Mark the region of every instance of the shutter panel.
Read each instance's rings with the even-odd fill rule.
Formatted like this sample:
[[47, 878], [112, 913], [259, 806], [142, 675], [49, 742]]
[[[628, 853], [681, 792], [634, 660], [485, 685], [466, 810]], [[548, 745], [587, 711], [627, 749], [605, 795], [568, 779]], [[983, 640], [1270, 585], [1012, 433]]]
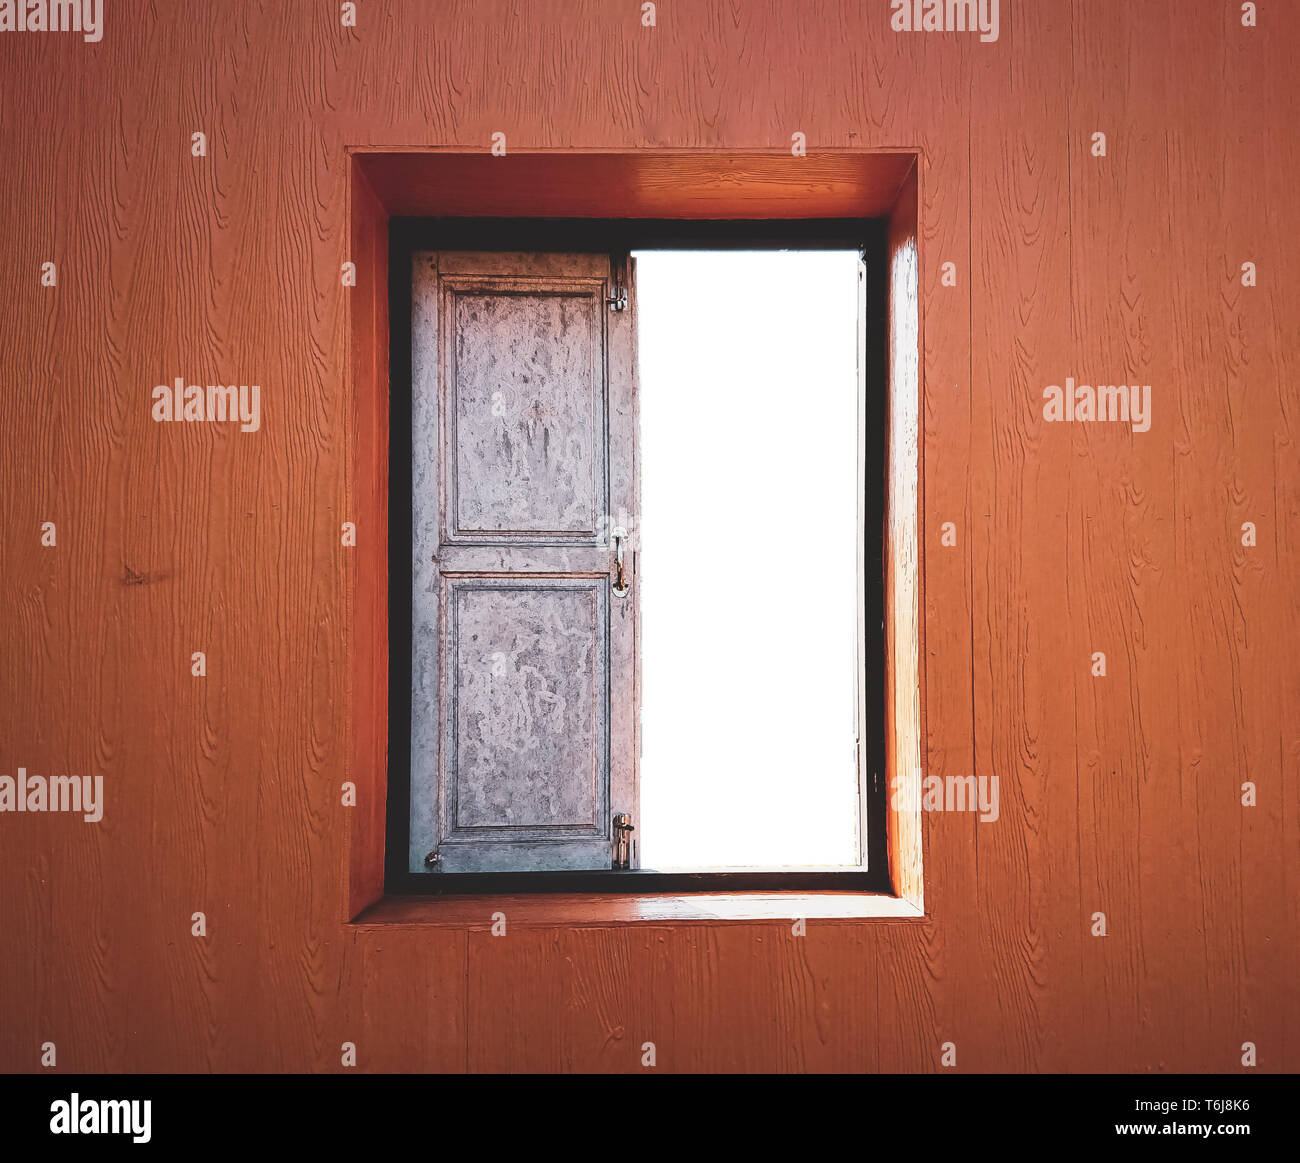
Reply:
[[630, 528], [637, 506], [634, 306], [612, 311], [611, 259], [600, 255], [424, 252], [413, 255], [412, 383], [413, 521], [411, 871], [478, 872], [610, 868], [613, 815], [627, 811], [637, 823], [637, 693], [635, 552], [624, 542], [625, 595], [616, 591], [615, 527]]

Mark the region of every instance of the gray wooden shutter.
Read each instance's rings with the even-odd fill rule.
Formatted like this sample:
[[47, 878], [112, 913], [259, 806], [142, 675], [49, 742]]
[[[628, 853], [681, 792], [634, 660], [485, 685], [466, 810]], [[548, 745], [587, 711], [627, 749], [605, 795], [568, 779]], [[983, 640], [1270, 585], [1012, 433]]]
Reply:
[[[627, 811], [637, 824], [637, 588], [631, 536], [637, 509], [634, 305], [614, 311], [610, 256], [584, 254], [423, 252], [413, 256], [412, 383], [413, 503], [413, 633], [410, 870], [440, 873], [610, 868], [613, 814]], [[615, 529], [624, 529], [624, 576], [631, 589], [622, 597], [615, 590]]]

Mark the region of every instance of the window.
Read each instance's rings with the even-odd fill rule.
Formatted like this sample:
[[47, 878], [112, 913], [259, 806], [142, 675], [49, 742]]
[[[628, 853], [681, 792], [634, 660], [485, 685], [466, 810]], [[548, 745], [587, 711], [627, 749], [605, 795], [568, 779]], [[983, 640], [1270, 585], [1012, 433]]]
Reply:
[[626, 224], [446, 222], [412, 223], [393, 237], [393, 678], [409, 660], [410, 715], [393, 714], [393, 739], [409, 729], [409, 785], [390, 797], [389, 887], [413, 892], [612, 886], [633, 876], [676, 887], [888, 886], [884, 857], [882, 536], [884, 476], [883, 314], [866, 308], [882, 279], [881, 234], [870, 222]]
[[858, 250], [647, 250], [635, 254], [639, 380], [641, 508], [636, 522], [641, 614], [641, 862], [643, 867], [853, 867], [861, 863], [856, 719], [858, 610], [857, 369]]

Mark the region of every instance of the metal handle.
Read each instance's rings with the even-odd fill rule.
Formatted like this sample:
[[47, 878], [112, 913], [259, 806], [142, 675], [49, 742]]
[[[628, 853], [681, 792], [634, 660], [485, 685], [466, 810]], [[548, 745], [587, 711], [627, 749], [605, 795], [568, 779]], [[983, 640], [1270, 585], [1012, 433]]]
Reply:
[[629, 593], [630, 589], [625, 575], [624, 558], [624, 550], [628, 535], [627, 530], [621, 526], [613, 529], [612, 534], [615, 545], [615, 578], [612, 590], [615, 596], [624, 597]]

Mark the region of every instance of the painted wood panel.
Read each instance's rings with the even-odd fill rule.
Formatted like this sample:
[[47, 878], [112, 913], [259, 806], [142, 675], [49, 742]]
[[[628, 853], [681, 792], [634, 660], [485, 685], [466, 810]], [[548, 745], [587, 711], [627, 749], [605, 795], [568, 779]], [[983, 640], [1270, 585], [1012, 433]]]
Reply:
[[635, 311], [611, 312], [612, 274], [609, 255], [418, 252], [412, 256], [412, 346], [413, 615], [409, 871], [426, 874], [609, 868], [616, 811], [639, 817], [636, 781], [636, 605], [640, 590], [616, 591], [612, 514], [635, 504], [635, 399], [631, 373]]
[[530, 285], [508, 280], [441, 279], [447, 367], [445, 408], [450, 431], [445, 451], [447, 541], [507, 534], [595, 537], [599, 515], [607, 512], [605, 493], [605, 375], [602, 280], [578, 288], [571, 281]]
[[595, 837], [606, 836], [609, 699], [608, 605], [602, 582], [515, 578], [504, 582], [494, 579], [446, 579], [444, 604], [449, 692], [444, 790], [448, 797], [446, 839], [468, 839], [491, 830], [525, 831], [539, 839], [557, 838], [570, 829]]
[[[1000, 38], [891, 32], [886, 2], [659, 5], [656, 28], [641, 26], [639, 4], [362, 3], [356, 30], [279, 4], [172, 6], [124, 0], [108, 8], [102, 44], [54, 34], [0, 36], [0, 167], [3, 420], [0, 439], [0, 770], [104, 776], [104, 821], [0, 815], [0, 1068], [34, 1071], [49, 1040], [62, 1070], [338, 1070], [344, 1040], [365, 1069], [641, 1069], [641, 1043], [656, 1041], [658, 1069], [940, 1069], [940, 1046], [955, 1043], [957, 1070], [1236, 1071], [1249, 1040], [1264, 1071], [1300, 1069], [1296, 791], [1300, 790], [1300, 630], [1299, 285], [1287, 272], [1299, 227], [1294, 4], [1259, 4], [1260, 27], [1243, 29], [1234, 2], [1003, 0]], [[382, 817], [383, 669], [357, 663], [383, 614], [384, 500], [354, 465], [384, 463], [383, 399], [348, 400], [351, 375], [382, 384], [388, 361], [350, 326], [386, 283], [382, 239], [349, 236], [350, 147], [487, 151], [499, 131], [514, 154], [536, 149], [787, 152], [803, 131], [812, 167], [823, 150], [921, 150], [923, 757], [928, 774], [999, 776], [1000, 820], [937, 811], [924, 817], [927, 921], [872, 928], [828, 920], [795, 937], [787, 920], [632, 931], [594, 921], [563, 930], [459, 934], [344, 928], [344, 903], [371, 899], [379, 869], [344, 870], [353, 812]], [[1067, 376], [1129, 376], [1153, 384], [1151, 431], [1043, 422], [1041, 390]], [[151, 421], [149, 390], [175, 376], [261, 383], [261, 431]], [[844, 205], [862, 191], [827, 170], [824, 204]], [[799, 204], [778, 179], [770, 203]], [[563, 204], [597, 202], [589, 182]]]

